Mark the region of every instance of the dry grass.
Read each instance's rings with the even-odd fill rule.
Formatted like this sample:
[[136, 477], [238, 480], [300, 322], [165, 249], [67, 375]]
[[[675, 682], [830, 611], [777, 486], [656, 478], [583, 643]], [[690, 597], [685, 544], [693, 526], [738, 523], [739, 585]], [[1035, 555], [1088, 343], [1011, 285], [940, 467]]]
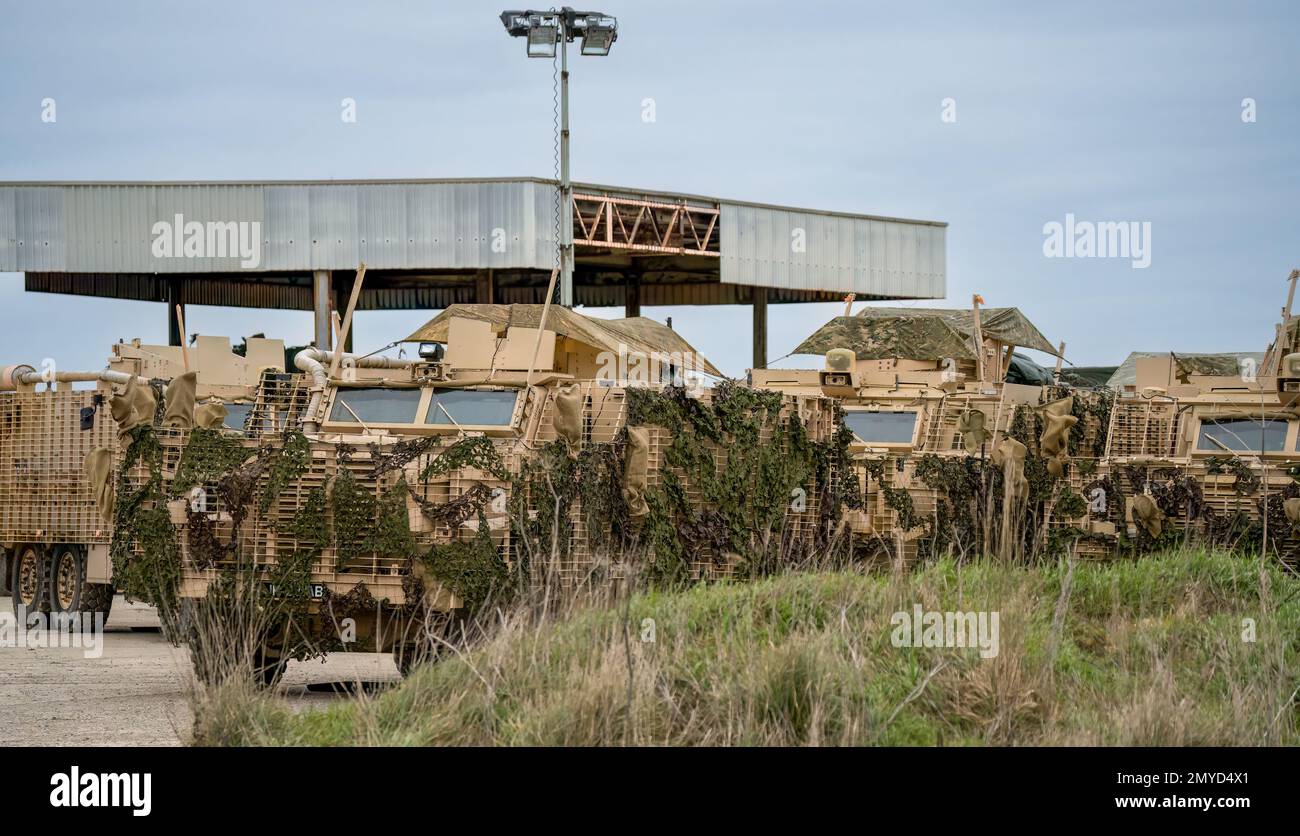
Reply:
[[[380, 695], [294, 715], [279, 699], [235, 681], [207, 693], [194, 732], [198, 744], [271, 745], [756, 745], [986, 744], [1217, 745], [1300, 743], [1295, 693], [1300, 642], [1300, 582], [1282, 570], [1219, 554], [1184, 552], [1127, 562], [1077, 565], [1063, 595], [1067, 565], [1033, 568], [947, 561], [904, 573], [809, 572], [784, 575], [753, 583], [707, 585], [675, 593], [645, 592], [618, 604], [586, 606], [560, 616], [527, 611], [494, 614], [487, 638], [473, 649], [420, 669], [404, 684]], [[890, 617], [919, 603], [926, 610], [999, 611], [1000, 653], [984, 660], [975, 649], [893, 647]], [[1257, 641], [1242, 641], [1244, 618], [1255, 619]]]

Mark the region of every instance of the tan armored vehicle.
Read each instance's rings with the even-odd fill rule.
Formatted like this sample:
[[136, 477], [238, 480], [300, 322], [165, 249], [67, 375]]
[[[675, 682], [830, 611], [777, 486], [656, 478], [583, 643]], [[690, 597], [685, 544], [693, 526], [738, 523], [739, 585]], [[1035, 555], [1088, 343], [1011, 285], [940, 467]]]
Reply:
[[284, 348], [280, 340], [249, 339], [236, 355], [226, 338], [199, 337], [191, 348], [145, 345], [136, 342], [115, 344], [106, 369], [93, 372], [66, 372], [45, 365], [40, 371], [27, 364], [0, 368], [0, 542], [7, 566], [5, 572], [16, 612], [99, 612], [107, 616], [112, 603], [114, 582], [109, 552], [114, 527], [111, 509], [100, 510], [113, 491], [112, 478], [119, 452], [118, 427], [109, 409], [114, 390], [132, 386], [147, 391], [184, 374], [187, 367], [194, 371], [192, 399], [224, 404], [226, 426], [242, 429], [263, 370], [283, 372]]
[[793, 393], [820, 393], [840, 399], [852, 438], [850, 446], [863, 502], [849, 517], [855, 551], [906, 560], [950, 551], [970, 555], [996, 553], [1023, 558], [1057, 550], [1084, 510], [1078, 487], [1095, 476], [1104, 441], [1111, 395], [1075, 390], [1056, 384], [1056, 376], [1016, 352], [1027, 348], [1058, 357], [1060, 352], [1016, 308], [981, 308], [978, 300], [970, 310], [872, 307], [831, 320], [791, 353], [824, 355], [826, 365], [820, 370], [755, 369], [750, 373], [753, 386]]
[[1258, 553], [1264, 547], [1292, 563], [1296, 556], [1295, 526], [1300, 523], [1300, 442], [1297, 398], [1300, 394], [1300, 358], [1296, 318], [1291, 312], [1297, 273], [1293, 272], [1286, 306], [1266, 352], [1207, 355], [1135, 354], [1130, 374], [1116, 381], [1123, 394], [1114, 403], [1101, 482], [1090, 487], [1090, 527], [1112, 533], [1120, 547], [1147, 549], [1192, 540]]
[[871, 308], [829, 322], [792, 353], [825, 355], [825, 369], [813, 371], [753, 370], [753, 385], [793, 392], [819, 392], [841, 398], [853, 436], [852, 450], [865, 502], [850, 518], [856, 548], [881, 551], [899, 560], [948, 552], [1030, 558], [1056, 556], [1068, 549], [1090, 558], [1141, 553], [1193, 541], [1259, 553], [1262, 548], [1294, 562], [1300, 523], [1300, 341], [1291, 303], [1297, 274], [1292, 275], [1292, 292], [1267, 352], [1207, 355], [1135, 354], [1110, 378], [1114, 386], [1088, 389], [1059, 385], [1060, 364], [1051, 376], [1017, 361], [1015, 347], [1058, 353], [1016, 309], [951, 310]]
[[823, 554], [839, 518], [835, 474], [848, 451], [836, 434], [836, 406], [818, 393], [782, 396], [733, 384], [701, 385], [719, 372], [670, 329], [647, 319], [602, 320], [551, 307], [542, 328], [543, 306], [456, 305], [410, 336], [417, 357], [395, 358], [339, 355], [308, 348], [296, 356], [297, 375], [263, 375], [243, 432], [161, 425], [137, 415], [124, 421], [114, 556], [143, 594], [176, 598], [191, 624], [202, 620], [203, 607], [251, 588], [259, 591], [258, 613], [274, 613], [255, 640], [253, 668], [270, 681], [287, 658], [332, 650], [392, 650], [402, 668], [427, 651], [447, 613], [477, 609], [498, 596], [525, 592], [578, 593], [640, 579], [669, 583], [760, 572]]

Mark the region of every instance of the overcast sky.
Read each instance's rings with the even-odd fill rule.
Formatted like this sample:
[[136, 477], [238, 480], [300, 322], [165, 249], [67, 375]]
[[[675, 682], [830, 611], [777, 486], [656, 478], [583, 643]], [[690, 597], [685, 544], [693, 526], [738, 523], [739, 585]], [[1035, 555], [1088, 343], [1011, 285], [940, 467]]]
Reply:
[[[947, 221], [948, 302], [965, 307], [976, 291], [991, 305], [1017, 305], [1079, 365], [1118, 364], [1130, 350], [1263, 351], [1284, 298], [1286, 276], [1300, 261], [1300, 3], [1170, 2], [1009, 3], [713, 2], [612, 0], [600, 9], [619, 17], [620, 37], [609, 57], [572, 59], [573, 176], [579, 180], [826, 209]], [[552, 176], [550, 62], [526, 59], [522, 41], [505, 36], [497, 4], [478, 2], [18, 2], [0, 0], [0, 180], [161, 180]], [[0, 273], [0, 364], [55, 356], [62, 367], [101, 367], [111, 342], [120, 337], [166, 342], [166, 313], [160, 304], [23, 293], [21, 275]], [[1134, 270], [1129, 259], [1045, 258], [1043, 224], [1079, 220], [1151, 223], [1151, 266]], [[750, 362], [749, 308], [645, 308], [650, 317], [672, 316], [677, 329], [728, 373], [740, 375]], [[298, 343], [310, 341], [309, 313], [189, 307], [189, 330], [238, 337], [260, 331]], [[772, 306], [769, 357], [778, 358], [841, 309], [840, 305]], [[434, 312], [359, 313], [356, 345], [368, 351], [403, 335]], [[356, 124], [339, 119], [344, 96], [357, 100]], [[41, 101], [57, 101], [57, 123], [41, 122]], [[655, 122], [642, 121], [642, 101], [655, 101]], [[1254, 121], [1243, 121], [1243, 99], [1254, 99]], [[956, 121], [944, 121], [944, 99], [954, 100]]]

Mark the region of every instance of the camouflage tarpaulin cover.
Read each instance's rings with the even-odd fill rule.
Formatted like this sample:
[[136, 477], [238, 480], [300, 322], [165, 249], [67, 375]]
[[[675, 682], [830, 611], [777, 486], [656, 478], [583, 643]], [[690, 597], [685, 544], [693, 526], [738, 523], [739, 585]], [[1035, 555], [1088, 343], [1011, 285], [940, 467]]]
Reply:
[[794, 354], [824, 354], [835, 347], [853, 349], [858, 360], [871, 360], [901, 358], [919, 360], [974, 360], [970, 338], [956, 330], [946, 320], [912, 317], [878, 318], [845, 317], [841, 316], [826, 324], [794, 350]]
[[[557, 305], [551, 305], [546, 327], [559, 335], [605, 350], [617, 353], [623, 344], [629, 352], [693, 355], [706, 373], [720, 377], [724, 376], [716, 367], [673, 330], [649, 318], [639, 317], [609, 320], [586, 316]], [[495, 305], [491, 304], [457, 304], [449, 307], [406, 338], [405, 342], [447, 342], [450, 319], [458, 317], [487, 321], [504, 334], [505, 327], [537, 328], [540, 322], [543, 306], [536, 304]]]
[[[926, 360], [948, 358], [973, 359], [973, 316], [970, 310], [954, 309], [876, 307], [867, 306], [853, 317], [838, 317], [803, 342], [793, 354], [824, 354], [827, 349], [837, 347], [852, 348], [860, 359], [883, 359], [892, 358]], [[1015, 308], [981, 308], [981, 329], [985, 339], [1056, 355], [1057, 351], [1028, 319]], [[964, 343], [964, 349], [958, 352], [954, 343]], [[904, 332], [897, 336], [890, 335], [893, 331]]]
[[1176, 376], [1181, 380], [1185, 380], [1189, 375], [1238, 376], [1241, 372], [1239, 361], [1236, 357], [1220, 355], [1175, 355]]
[[[1241, 373], [1241, 359], [1253, 359], [1258, 367], [1263, 362], [1264, 354], [1260, 352], [1226, 352], [1205, 354], [1197, 353], [1174, 354], [1178, 376], [1197, 374], [1228, 376], [1235, 376]], [[1170, 356], [1171, 352], [1132, 352], [1111, 376], [1105, 385], [1115, 388], [1122, 388], [1136, 385], [1136, 363], [1138, 359]]]
[[1025, 355], [1014, 352], [1006, 376], [1006, 382], [1027, 385], [1050, 385], [1053, 381], [1053, 372], [1037, 363]]
[[1090, 388], [1100, 387], [1108, 385], [1108, 381], [1119, 368], [1115, 366], [1093, 366], [1089, 367], [1070, 367], [1062, 370], [1060, 379], [1077, 387]]

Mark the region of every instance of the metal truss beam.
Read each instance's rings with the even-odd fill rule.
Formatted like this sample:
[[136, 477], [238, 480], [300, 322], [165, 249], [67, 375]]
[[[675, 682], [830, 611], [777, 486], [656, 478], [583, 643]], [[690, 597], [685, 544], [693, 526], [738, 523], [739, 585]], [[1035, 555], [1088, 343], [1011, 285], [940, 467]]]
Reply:
[[573, 200], [574, 245], [584, 247], [637, 252], [709, 256], [718, 257], [720, 253], [718, 229], [719, 208], [678, 203], [659, 202], [592, 194], [574, 193]]

